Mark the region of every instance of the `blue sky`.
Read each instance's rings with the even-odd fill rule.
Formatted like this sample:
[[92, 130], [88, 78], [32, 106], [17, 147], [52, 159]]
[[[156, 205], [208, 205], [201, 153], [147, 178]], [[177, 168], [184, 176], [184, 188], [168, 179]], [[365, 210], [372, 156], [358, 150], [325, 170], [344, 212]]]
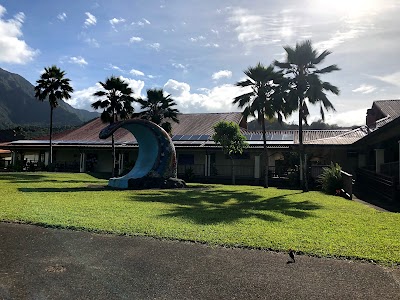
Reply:
[[[14, 1], [0, 1], [0, 67], [23, 76], [34, 84], [44, 67], [55, 64], [66, 72], [72, 83], [75, 91], [69, 103], [75, 107], [89, 109], [94, 99], [91, 95], [99, 88], [97, 83], [112, 75], [121, 76], [131, 84], [136, 96], [144, 96], [147, 88], [161, 87], [175, 99], [181, 112], [216, 112], [239, 111], [231, 104], [233, 98], [242, 92], [233, 84], [244, 78], [243, 70], [260, 62], [267, 65], [276, 59], [284, 59], [283, 45], [293, 46], [299, 41], [310, 38], [317, 49], [333, 51], [323, 65], [336, 64], [343, 70], [322, 77], [339, 87], [341, 92], [339, 96], [329, 96], [338, 112], [326, 114], [326, 122], [343, 125], [360, 125], [364, 123], [366, 110], [375, 100], [400, 98], [400, 16], [400, 2], [393, 0], [326, 0], [282, 1], [256, 0], [250, 1], [182, 1], [141, 0], [91, 1]], [[311, 111], [311, 121], [319, 118], [318, 107]], [[295, 116], [287, 121], [296, 120]]]

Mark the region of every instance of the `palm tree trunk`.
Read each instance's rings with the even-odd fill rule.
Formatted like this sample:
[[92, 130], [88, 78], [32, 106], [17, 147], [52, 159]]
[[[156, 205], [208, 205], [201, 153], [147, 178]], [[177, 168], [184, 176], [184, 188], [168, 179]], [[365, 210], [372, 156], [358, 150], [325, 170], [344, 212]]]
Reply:
[[114, 134], [112, 134], [112, 177], [115, 177], [115, 145]]
[[[114, 134], [112, 134], [112, 177], [115, 177], [115, 155], [116, 157], [115, 149], [115, 145]], [[115, 122], [116, 122], [116, 113], [114, 108], [113, 113], [111, 125], [112, 124]]]
[[231, 164], [232, 180], [232, 185], [235, 185], [235, 172], [234, 163], [234, 159], [231, 157], [230, 156], [231, 160]]
[[53, 106], [50, 105], [50, 135], [49, 139], [50, 149], [50, 153], [48, 161], [48, 164], [51, 166], [53, 162], [53, 151], [52, 142], [53, 120]]
[[299, 169], [300, 175], [300, 186], [303, 191], [306, 192], [308, 191], [307, 173], [306, 171], [305, 154], [303, 140], [303, 112], [304, 114], [303, 108], [304, 102], [303, 104], [304, 99], [301, 99], [299, 105], [299, 149], [300, 167], [300, 171]]
[[303, 167], [303, 163], [304, 165], [303, 158], [303, 123], [302, 102], [303, 102], [301, 98], [299, 101], [299, 133], [298, 131], [299, 139], [299, 158], [300, 162], [299, 171], [300, 184], [300, 188], [303, 189], [304, 179], [303, 174], [304, 176]]
[[265, 174], [264, 179], [264, 187], [267, 188], [268, 188], [268, 178], [269, 166], [268, 151], [266, 141], [266, 130], [264, 114], [265, 113], [261, 112], [262, 129], [263, 135], [263, 158], [264, 174]]

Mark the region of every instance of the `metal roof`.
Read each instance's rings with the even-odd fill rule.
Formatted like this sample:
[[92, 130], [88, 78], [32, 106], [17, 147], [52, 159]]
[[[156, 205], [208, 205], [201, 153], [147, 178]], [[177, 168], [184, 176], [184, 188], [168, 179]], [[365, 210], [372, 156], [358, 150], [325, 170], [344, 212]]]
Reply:
[[376, 100], [378, 101], [374, 101], [373, 106], [377, 107], [385, 116], [389, 116], [393, 119], [394, 119], [400, 116], [400, 100]]

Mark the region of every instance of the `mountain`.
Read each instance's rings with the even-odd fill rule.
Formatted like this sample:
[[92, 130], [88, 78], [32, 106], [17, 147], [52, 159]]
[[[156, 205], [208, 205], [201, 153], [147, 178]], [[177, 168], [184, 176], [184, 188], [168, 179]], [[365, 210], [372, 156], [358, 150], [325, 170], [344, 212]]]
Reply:
[[[50, 119], [50, 106], [48, 101], [40, 102], [34, 96], [34, 87], [31, 83], [21, 76], [17, 74], [11, 73], [0, 68], [0, 128], [9, 128], [17, 126], [48, 126]], [[58, 101], [59, 105], [53, 112], [53, 127], [68, 126], [74, 126], [79, 125], [91, 119], [98, 117], [99, 113], [74, 108], [64, 101]]]

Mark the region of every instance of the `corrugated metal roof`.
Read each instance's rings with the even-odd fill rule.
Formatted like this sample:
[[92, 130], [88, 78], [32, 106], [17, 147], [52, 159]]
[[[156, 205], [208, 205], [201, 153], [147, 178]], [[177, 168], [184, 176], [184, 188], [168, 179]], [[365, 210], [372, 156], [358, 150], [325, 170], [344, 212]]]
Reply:
[[393, 119], [394, 119], [400, 116], [400, 100], [377, 100], [376, 102], [375, 100], [373, 106], [376, 106], [385, 116], [389, 116]]
[[[220, 121], [231, 121], [239, 124], [242, 118], [242, 114], [239, 112], [232, 112], [230, 113], [216, 113], [182, 114], [178, 114], [179, 123], [171, 122], [172, 128], [172, 133], [175, 135], [213, 135], [213, 125]], [[75, 141], [77, 140], [92, 143], [98, 141], [104, 142], [104, 140], [100, 140], [98, 136], [100, 131], [108, 125], [101, 122], [100, 117], [90, 122], [75, 130], [67, 132], [64, 134], [60, 134], [52, 140], [57, 143], [57, 140], [68, 141]], [[114, 135], [115, 142], [120, 144], [133, 142], [136, 139], [126, 130], [120, 127]], [[110, 138], [105, 141], [111, 141], [111, 136]]]
[[[329, 138], [339, 136], [352, 130], [349, 129], [341, 129], [339, 130], [303, 130], [303, 143], [310, 143], [312, 141]], [[294, 145], [299, 143], [299, 130], [267, 130], [265, 133], [275, 135], [293, 135]], [[250, 131], [245, 129], [241, 129], [243, 134], [251, 134], [256, 132], [254, 131]], [[262, 135], [262, 131], [257, 131], [257, 133]]]
[[305, 140], [304, 144], [317, 145], [347, 145], [352, 144], [367, 135], [368, 133], [366, 126], [361, 126], [361, 127], [345, 132], [336, 136], [333, 136], [325, 138], [318, 139], [306, 141]]

